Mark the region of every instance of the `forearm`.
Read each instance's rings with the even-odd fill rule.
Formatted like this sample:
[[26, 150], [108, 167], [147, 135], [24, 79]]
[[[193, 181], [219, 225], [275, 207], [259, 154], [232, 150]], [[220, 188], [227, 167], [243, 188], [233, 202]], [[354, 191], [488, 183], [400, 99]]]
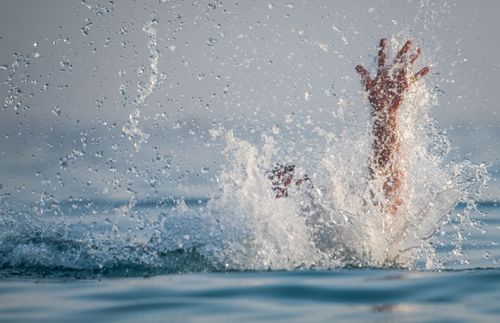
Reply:
[[384, 206], [393, 214], [396, 213], [398, 209], [403, 203], [400, 195], [402, 183], [404, 176], [404, 171], [400, 164], [400, 140], [398, 134], [397, 114], [393, 112], [391, 113], [385, 113], [389, 109], [381, 109], [383, 111], [373, 112], [373, 133], [374, 137], [373, 150], [373, 159], [370, 165], [370, 171], [373, 179], [378, 178], [383, 180], [383, 191], [388, 203]]
[[394, 113], [390, 114], [378, 112], [373, 114], [373, 128], [374, 142], [373, 144], [374, 156], [371, 167], [373, 172], [380, 173], [390, 173], [393, 168], [397, 166], [397, 162], [399, 158], [400, 144], [398, 133], [396, 116]]

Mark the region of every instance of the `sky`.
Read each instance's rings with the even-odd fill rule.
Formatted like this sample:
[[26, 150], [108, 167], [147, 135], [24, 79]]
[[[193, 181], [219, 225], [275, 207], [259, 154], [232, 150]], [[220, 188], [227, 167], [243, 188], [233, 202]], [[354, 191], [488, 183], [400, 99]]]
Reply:
[[[500, 185], [496, 179], [500, 170], [500, 93], [498, 89], [500, 42], [497, 32], [500, 26], [496, 16], [500, 9], [498, 1], [224, 1], [65, 1], [5, 0], [0, 3], [0, 96], [3, 108], [0, 112], [0, 196], [9, 195], [14, 199], [44, 203], [56, 200], [103, 198], [108, 199], [155, 199], [172, 196], [208, 196], [217, 185], [215, 176], [223, 163], [223, 142], [212, 137], [215, 129], [232, 129], [244, 139], [258, 141], [262, 132], [272, 131], [274, 126], [293, 133], [290, 124], [302, 124], [307, 120], [321, 127], [340, 127], [332, 115], [337, 111], [340, 97], [348, 98], [349, 107], [359, 107], [359, 114], [368, 115], [354, 66], [360, 63], [373, 68], [379, 38], [412, 39], [424, 52], [419, 64], [432, 66], [432, 71], [426, 81], [439, 100], [431, 113], [453, 144], [448, 160], [468, 160], [489, 165], [493, 179], [481, 198], [490, 200], [500, 198]], [[298, 144], [307, 145], [307, 133]], [[280, 139], [286, 144], [291, 140], [283, 135]]]

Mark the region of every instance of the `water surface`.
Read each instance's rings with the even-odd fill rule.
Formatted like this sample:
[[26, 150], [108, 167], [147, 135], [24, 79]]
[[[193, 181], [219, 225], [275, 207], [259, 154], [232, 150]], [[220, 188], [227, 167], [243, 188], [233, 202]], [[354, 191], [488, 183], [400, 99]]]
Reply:
[[[329, 270], [295, 269], [284, 271], [226, 271], [209, 265], [198, 258], [180, 257], [179, 264], [162, 270], [148, 266], [102, 270], [28, 267], [4, 268], [0, 288], [0, 320], [12, 322], [56, 322], [100, 320], [126, 322], [148, 321], [159, 322], [232, 322], [236, 321], [291, 322], [355, 321], [364, 322], [445, 322], [497, 322], [500, 312], [500, 269], [496, 261], [500, 256], [500, 249], [497, 243], [500, 221], [500, 208], [491, 204], [481, 204], [480, 208], [487, 216], [481, 219], [483, 230], [478, 230], [463, 243], [463, 260], [450, 263], [440, 270], [425, 270], [358, 268], [333, 268]], [[445, 244], [437, 248], [437, 254], [447, 254], [454, 246]]]

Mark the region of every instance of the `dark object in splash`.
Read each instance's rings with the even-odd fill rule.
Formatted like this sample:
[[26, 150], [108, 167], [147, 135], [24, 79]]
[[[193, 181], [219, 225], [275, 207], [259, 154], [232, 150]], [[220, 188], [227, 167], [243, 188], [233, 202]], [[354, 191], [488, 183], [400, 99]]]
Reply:
[[291, 185], [294, 184], [298, 187], [305, 181], [310, 181], [309, 176], [305, 175], [298, 179], [294, 181], [295, 173], [295, 165], [291, 165], [289, 164], [285, 165], [281, 164], [277, 164], [273, 169], [266, 172], [272, 184], [272, 188], [276, 193], [276, 198], [288, 197], [288, 190]]

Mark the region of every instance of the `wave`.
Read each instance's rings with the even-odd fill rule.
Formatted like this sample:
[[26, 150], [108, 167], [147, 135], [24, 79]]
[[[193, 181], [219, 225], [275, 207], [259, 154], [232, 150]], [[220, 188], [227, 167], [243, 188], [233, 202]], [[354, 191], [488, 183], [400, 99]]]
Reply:
[[[399, 116], [402, 161], [406, 174], [403, 186], [405, 202], [396, 217], [378, 207], [385, 197], [379, 186], [371, 180], [367, 164], [373, 149], [372, 124], [361, 114], [346, 116], [343, 111], [356, 110], [344, 96], [339, 98], [340, 111], [332, 117], [343, 126], [341, 131], [321, 128], [308, 121], [294, 125], [293, 117], [284, 121], [288, 126], [281, 130], [277, 125], [260, 133], [260, 141], [254, 142], [238, 133], [239, 129], [211, 129], [212, 140], [223, 140], [225, 162], [214, 179], [214, 194], [206, 199], [190, 199], [151, 201], [137, 201], [135, 195], [128, 201], [73, 201], [62, 203], [44, 195], [41, 202], [25, 210], [8, 206], [9, 196], [0, 196], [0, 269], [6, 273], [37, 274], [75, 272], [104, 275], [141, 274], [215, 270], [269, 270], [320, 269], [354, 267], [384, 268], [391, 267], [436, 269], [445, 268], [448, 259], [463, 259], [462, 242], [470, 231], [477, 227], [473, 217], [479, 213], [476, 202], [489, 177], [486, 167], [466, 160], [447, 162], [451, 144], [430, 115], [431, 108], [437, 104], [436, 97], [422, 81], [407, 94]], [[147, 142], [148, 136], [138, 125], [142, 107], [158, 83], [157, 23], [154, 19], [142, 28], [148, 37], [150, 76], [139, 86], [134, 111], [122, 131], [134, 144], [136, 151]], [[278, 164], [293, 164], [297, 173], [310, 179], [310, 184], [291, 188], [287, 197], [277, 199], [268, 174]], [[442, 256], [435, 254], [438, 244], [452, 245], [451, 251]], [[460, 202], [463, 210], [453, 212]], [[300, 151], [298, 142], [306, 148]]]

